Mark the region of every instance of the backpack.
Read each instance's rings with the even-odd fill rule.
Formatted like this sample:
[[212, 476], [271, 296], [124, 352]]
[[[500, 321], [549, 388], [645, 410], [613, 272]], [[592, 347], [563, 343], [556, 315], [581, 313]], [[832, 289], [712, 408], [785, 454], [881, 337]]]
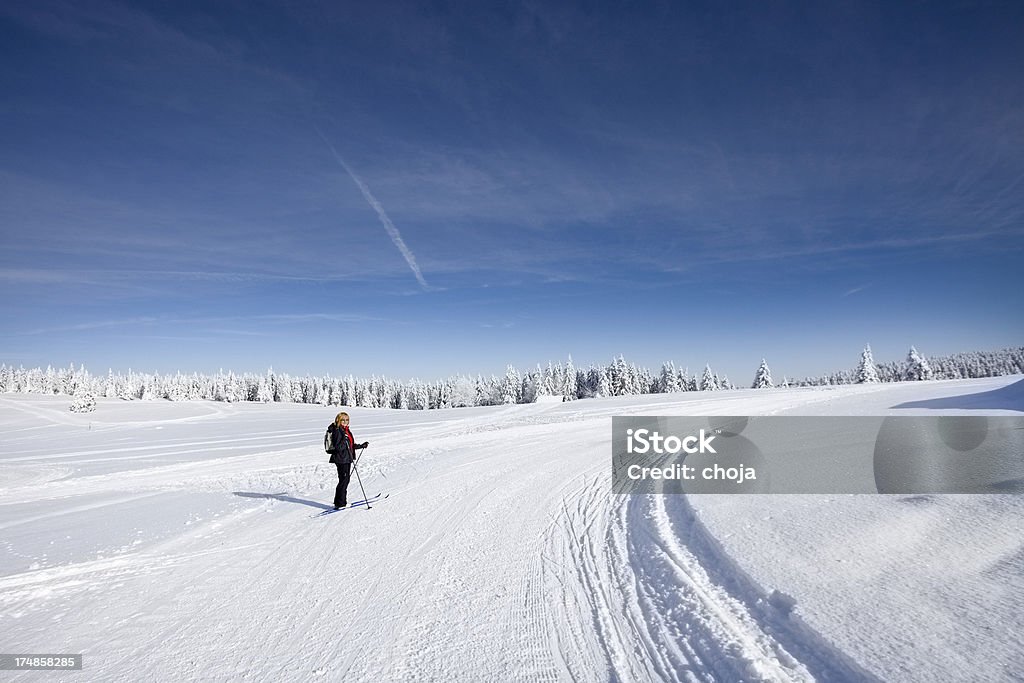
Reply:
[[333, 443], [334, 423], [332, 422], [328, 427], [325, 434], [324, 439], [324, 446], [325, 452], [333, 455]]

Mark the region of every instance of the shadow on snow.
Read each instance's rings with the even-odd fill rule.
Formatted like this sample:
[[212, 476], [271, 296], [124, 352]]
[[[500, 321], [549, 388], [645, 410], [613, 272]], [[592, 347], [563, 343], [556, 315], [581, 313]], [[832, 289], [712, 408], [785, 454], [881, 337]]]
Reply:
[[271, 499], [304, 505], [324, 510], [329, 510], [333, 511], [333, 505], [294, 497], [283, 493], [269, 493], [245, 492], [235, 491], [233, 494], [240, 497], [260, 499]]
[[979, 410], [1012, 410], [1024, 412], [1024, 379], [1004, 387], [986, 392], [907, 402], [892, 406], [894, 408], [956, 409]]

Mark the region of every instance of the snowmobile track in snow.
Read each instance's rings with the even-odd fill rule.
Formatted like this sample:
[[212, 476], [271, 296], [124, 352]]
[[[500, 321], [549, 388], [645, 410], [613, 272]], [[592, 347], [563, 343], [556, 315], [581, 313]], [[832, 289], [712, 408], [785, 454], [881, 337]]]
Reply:
[[[561, 587], [565, 600], [551, 626], [571, 676], [577, 680], [590, 680], [595, 672], [606, 667], [612, 680], [721, 681], [877, 681], [824, 641], [794, 615], [781, 614], [769, 604], [763, 590], [738, 576], [738, 569], [708, 541], [684, 496], [611, 496], [608, 481], [593, 480], [568, 496], [562, 515], [548, 528], [544, 566], [550, 583], [577, 582], [578, 588]], [[588, 620], [594, 630], [588, 634], [579, 627]], [[577, 644], [590, 641], [588, 649]]]

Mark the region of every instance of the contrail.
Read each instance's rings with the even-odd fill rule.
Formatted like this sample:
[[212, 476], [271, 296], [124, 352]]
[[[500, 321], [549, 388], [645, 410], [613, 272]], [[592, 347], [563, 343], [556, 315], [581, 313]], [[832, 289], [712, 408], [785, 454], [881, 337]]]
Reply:
[[320, 129], [316, 127], [317, 132], [327, 145], [338, 162], [351, 178], [360, 190], [366, 200], [376, 212], [382, 224], [392, 241], [402, 254], [413, 273], [423, 289], [430, 289], [423, 276], [413, 254], [406, 245], [400, 233], [388, 216], [379, 202], [372, 194], [369, 189], [344, 160]]

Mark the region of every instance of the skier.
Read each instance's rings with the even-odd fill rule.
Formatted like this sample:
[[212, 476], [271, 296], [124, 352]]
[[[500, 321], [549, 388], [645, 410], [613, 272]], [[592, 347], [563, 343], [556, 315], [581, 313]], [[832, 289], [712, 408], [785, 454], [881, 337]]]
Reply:
[[350, 417], [346, 412], [340, 412], [328, 429], [328, 434], [330, 435], [331, 455], [330, 461], [336, 465], [339, 479], [334, 498], [334, 509], [339, 510], [347, 505], [347, 489], [351, 474], [351, 467], [354, 460], [356, 450], [365, 448], [369, 445], [366, 441], [356, 444], [349, 428]]

